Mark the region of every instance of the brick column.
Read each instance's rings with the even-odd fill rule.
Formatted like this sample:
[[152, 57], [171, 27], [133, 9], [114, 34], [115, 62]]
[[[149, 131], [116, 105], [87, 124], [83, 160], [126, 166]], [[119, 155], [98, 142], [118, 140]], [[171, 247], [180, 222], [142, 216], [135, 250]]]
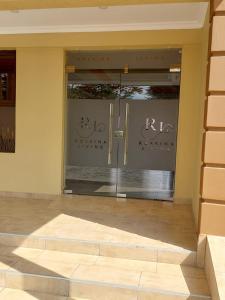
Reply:
[[202, 178], [201, 197], [200, 220], [200, 233], [220, 235], [225, 235], [225, 0], [215, 0], [211, 4], [211, 23], [210, 38], [208, 82], [206, 94], [205, 127], [205, 137], [203, 147], [203, 159]]

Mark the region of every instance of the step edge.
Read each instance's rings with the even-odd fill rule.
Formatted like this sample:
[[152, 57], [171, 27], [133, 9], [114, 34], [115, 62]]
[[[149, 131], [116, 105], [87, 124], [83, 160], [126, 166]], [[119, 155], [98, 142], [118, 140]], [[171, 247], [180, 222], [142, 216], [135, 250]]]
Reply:
[[[1, 288], [3, 289], [1, 290], [0, 291], [0, 300], [2, 295], [1, 296], [1, 292], [2, 294], [4, 290], [7, 289], [11, 291], [22, 291], [27, 293], [28, 295], [31, 292], [33, 292], [39, 296], [53, 296], [65, 298], [65, 299], [62, 300], [73, 300], [69, 298], [71, 297], [68, 298], [68, 296], [63, 296], [57, 295], [50, 293], [46, 293], [34, 291], [24, 290], [19, 289], [15, 288], [9, 288], [0, 286], [0, 290]], [[88, 298], [90, 299], [83, 299], [84, 300], [94, 300], [92, 299]], [[81, 299], [82, 300], [82, 297]]]
[[[173, 249], [169, 247], [157, 246], [148, 246], [135, 244], [127, 243], [118, 243], [118, 242], [99, 240], [101, 241], [94, 240], [72, 239], [61, 238], [57, 237], [39, 236], [34, 236], [23, 234], [4, 233], [0, 233], [0, 237], [19, 237], [48, 241], [61, 241], [76, 242], [86, 244], [90, 244], [98, 246], [103, 245], [115, 246], [123, 248], [124, 247], [131, 249], [141, 249], [152, 250], [156, 250], [160, 249], [160, 251], [166, 251], [180, 253], [185, 253], [189, 254], [193, 253], [197, 254], [197, 250], [191, 250], [180, 247]], [[24, 248], [36, 248], [34, 247], [27, 247], [25, 245]], [[4, 244], [0, 242], [0, 245], [4, 245], [7, 246]], [[17, 246], [19, 247], [23, 247], [24, 246]], [[45, 245], [45, 249], [47, 250]]]
[[[198, 297], [207, 300], [211, 300], [211, 296], [206, 295], [202, 294], [185, 293], [179, 292], [175, 292], [171, 290], [167, 290], [152, 288], [145, 288], [140, 286], [125, 284], [117, 284], [108, 282], [104, 282], [96, 280], [88, 280], [72, 278], [68, 278], [61, 276], [53, 276], [36, 274], [17, 271], [8, 270], [4, 270], [0, 269], [0, 273], [3, 274], [20, 275], [24, 276], [28, 276], [40, 278], [52, 279], [58, 281], [64, 281], [74, 283], [90, 285], [95, 285], [99, 286], [112, 288], [117, 289], [128, 289], [137, 292], [138, 294], [142, 292], [147, 293], [156, 293], [171, 296], [171, 295], [175, 296], [192, 297]], [[7, 288], [7, 286], [2, 286], [2, 288]]]

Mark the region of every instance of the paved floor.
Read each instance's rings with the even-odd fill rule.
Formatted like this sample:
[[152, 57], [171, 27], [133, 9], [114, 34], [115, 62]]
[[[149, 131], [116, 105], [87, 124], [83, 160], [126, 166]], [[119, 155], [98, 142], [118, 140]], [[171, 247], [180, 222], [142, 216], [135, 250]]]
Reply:
[[64, 197], [46, 200], [40, 199], [36, 199], [0, 198], [0, 233], [23, 234], [34, 236], [42, 236], [97, 241], [108, 241], [112, 242], [152, 246], [153, 245], [181, 247], [190, 250], [196, 250], [197, 239], [193, 220], [191, 206], [175, 204], [164, 202], [137, 200], [118, 201], [114, 198], [82, 196], [75, 196], [73, 197]]
[[[161, 263], [131, 260], [71, 253], [22, 248], [17, 248], [16, 250], [0, 248], [0, 271], [5, 275], [5, 289], [0, 290], [0, 299], [37, 299], [42, 300], [59, 298], [48, 298], [43, 294], [36, 294], [38, 292], [61, 296], [81, 297], [95, 299], [113, 300], [162, 299], [175, 299], [179, 300], [188, 299], [210, 300], [208, 286], [205, 277], [204, 270], [192, 267]], [[153, 293], [162, 294], [167, 297], [153, 297]], [[147, 292], [148, 297], [140, 297]], [[22, 289], [29, 291], [28, 293], [22, 292]], [[4, 256], [6, 252], [11, 255]], [[19, 289], [17, 290], [10, 290], [9, 288]], [[82, 281], [82, 287], [78, 286]], [[128, 295], [124, 299], [124, 293]], [[196, 299], [193, 295], [199, 295]], [[102, 286], [99, 292], [99, 286]]]
[[207, 276], [212, 293], [212, 297], [215, 297], [212, 299], [225, 299], [225, 237], [219, 236], [212, 236], [208, 235], [207, 237], [206, 258], [206, 267]]
[[[70, 299], [115, 300], [160, 299], [160, 295], [166, 295], [172, 299], [194, 299], [195, 295], [199, 295], [198, 299], [210, 299], [208, 287], [203, 270], [195, 267], [192, 261], [189, 265], [191, 257], [189, 252], [196, 250], [196, 236], [190, 205], [179, 205], [166, 202], [139, 200], [118, 201], [114, 198], [100, 197], [76, 196], [74, 197], [61, 197], [45, 200], [38, 199], [0, 198], [0, 288], [0, 299], [13, 299], [66, 300]], [[30, 247], [20, 245], [20, 238], [27, 234], [31, 240], [39, 240]], [[83, 242], [82, 249], [76, 245], [76, 251], [65, 250], [76, 239]], [[99, 252], [95, 245], [96, 240], [101, 246]], [[133, 249], [140, 258], [134, 258]], [[158, 249], [158, 255], [155, 255], [154, 247]], [[118, 249], [111, 249], [117, 244]], [[57, 295], [62, 297], [51, 296], [47, 294]], [[60, 241], [57, 252], [56, 245]], [[10, 241], [15, 244], [9, 246]], [[39, 243], [44, 241], [44, 246]]]

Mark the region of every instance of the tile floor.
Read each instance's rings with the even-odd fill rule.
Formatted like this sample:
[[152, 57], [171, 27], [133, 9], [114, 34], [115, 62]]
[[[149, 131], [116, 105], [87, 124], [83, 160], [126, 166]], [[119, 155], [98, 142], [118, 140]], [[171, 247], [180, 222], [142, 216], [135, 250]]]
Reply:
[[[50, 200], [17, 198], [0, 198], [0, 233], [24, 235], [29, 235], [30, 240], [35, 237], [62, 238], [63, 239], [77, 239], [85, 241], [101, 241], [143, 246], [150, 246], [159, 245], [166, 248], [171, 247], [179, 249], [196, 250], [197, 241], [197, 237], [193, 220], [191, 206], [162, 202], [142, 200], [136, 200], [118, 201], [114, 198], [82, 196], [70, 196]], [[1, 241], [5, 238], [1, 236]], [[41, 244], [41, 239], [37, 242]]]
[[212, 236], [208, 236], [207, 238], [206, 257], [206, 264], [205, 269], [206, 267], [207, 276], [212, 293], [213, 297], [213, 299], [217, 300], [221, 300], [225, 299], [225, 237]]
[[[96, 256], [74, 253], [70, 253], [37, 249], [5, 247], [0, 247], [0, 274], [3, 275], [1, 281], [0, 285], [7, 288], [0, 293], [0, 300], [7, 293], [14, 295], [16, 292], [8, 291], [8, 288], [22, 290], [24, 289], [35, 293], [38, 291], [44, 293], [68, 297], [70, 296], [74, 297], [89, 298], [90, 294], [89, 286], [92, 290], [94, 300], [100, 293], [111, 294], [115, 296], [115, 291], [120, 299], [133, 299], [138, 300], [137, 296], [142, 293], [146, 293], [150, 294], [153, 292], [178, 295], [186, 295], [187, 299], [191, 295], [199, 295], [199, 299], [210, 299], [208, 287], [203, 269], [194, 268], [194, 267], [143, 261]], [[128, 295], [124, 298], [124, 293]]]
[[[83, 196], [64, 197], [52, 199], [0, 198], [0, 286], [4, 287], [0, 292], [0, 299], [15, 299], [66, 300], [70, 299], [91, 300], [156, 300], [174, 299], [178, 300], [191, 299], [211, 299], [203, 270], [193, 267], [195, 260], [190, 254], [195, 252], [197, 244], [191, 209], [190, 205], [180, 205], [163, 202], [136, 200], [118, 201], [112, 198], [102, 198]], [[27, 293], [21, 290], [30, 290]], [[174, 298], [169, 298], [174, 293]]]

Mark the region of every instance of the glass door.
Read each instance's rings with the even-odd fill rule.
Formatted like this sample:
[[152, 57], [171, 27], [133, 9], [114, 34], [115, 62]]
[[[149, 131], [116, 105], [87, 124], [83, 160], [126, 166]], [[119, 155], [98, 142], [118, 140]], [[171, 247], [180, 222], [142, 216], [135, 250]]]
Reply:
[[[173, 199], [176, 160], [176, 146], [178, 117], [179, 99], [179, 74], [172, 75], [168, 72], [157, 73], [134, 71], [127, 74], [121, 74], [120, 112], [121, 126], [124, 132], [124, 139], [119, 143], [118, 160], [118, 170], [117, 193], [121, 196], [135, 198], [170, 200]], [[167, 84], [162, 80], [175, 75], [172, 85]]]
[[69, 74], [68, 81], [68, 121], [66, 190], [75, 194], [104, 195], [137, 198], [171, 200], [173, 196], [176, 155], [176, 144], [179, 97], [179, 76], [175, 77], [173, 85], [163, 85], [163, 79], [172, 75], [168, 73], [158, 73], [144, 72], [132, 70], [127, 74], [117, 71], [92, 70]]
[[117, 192], [118, 148], [118, 143], [113, 140], [118, 127], [119, 104], [120, 86], [120, 73], [114, 71], [96, 70], [84, 71], [69, 74], [68, 76], [67, 123], [67, 151], [66, 174], [66, 192], [78, 194], [99, 195], [106, 195], [115, 196]]
[[179, 98], [179, 81], [180, 75], [163, 71], [155, 72], [148, 70], [130, 70], [125, 74], [123, 70], [105, 70], [84, 70], [68, 74], [67, 135], [66, 188], [66, 192], [77, 194], [97, 195], [151, 199], [172, 200], [174, 189], [175, 168], [176, 160], [176, 146]]

